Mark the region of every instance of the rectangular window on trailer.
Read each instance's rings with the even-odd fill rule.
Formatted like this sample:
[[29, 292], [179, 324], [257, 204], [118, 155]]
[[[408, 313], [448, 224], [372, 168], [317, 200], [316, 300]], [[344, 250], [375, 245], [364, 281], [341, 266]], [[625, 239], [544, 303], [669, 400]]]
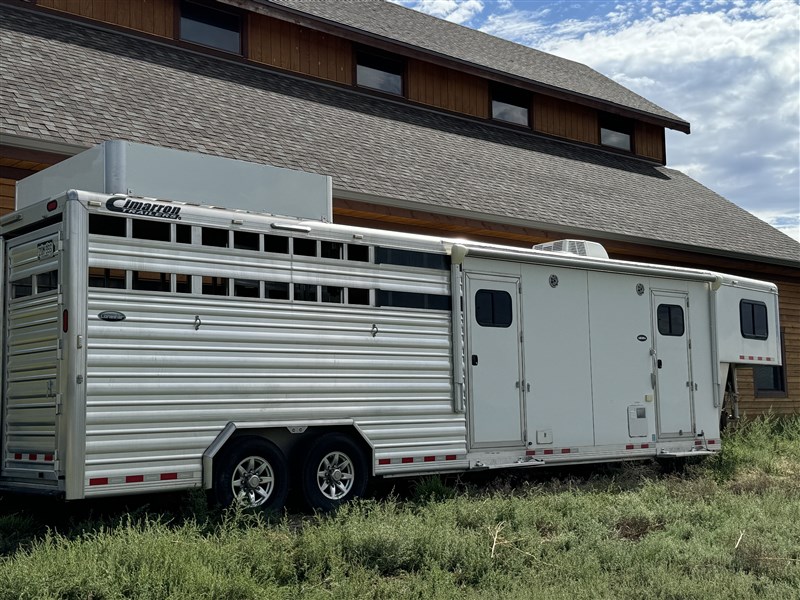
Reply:
[[768, 331], [767, 308], [765, 303], [757, 301], [745, 300], [740, 300], [740, 323], [741, 333], [744, 338], [764, 340], [768, 339]]
[[633, 121], [630, 119], [605, 113], [601, 113], [599, 117], [600, 129], [600, 141], [601, 145], [610, 147], [626, 151], [632, 151]]
[[175, 274], [176, 282], [176, 293], [192, 293], [192, 276], [185, 274]]
[[666, 336], [675, 336], [679, 337], [684, 335], [685, 328], [684, 319], [684, 313], [683, 309], [680, 305], [662, 304], [657, 307], [657, 326], [660, 334]]
[[238, 279], [234, 279], [234, 296], [240, 297], [257, 298], [260, 296], [259, 286], [259, 282], [254, 280]]
[[33, 295], [33, 276], [23, 277], [12, 282], [11, 291], [11, 298], [14, 299], [25, 297]]
[[207, 295], [225, 296], [229, 295], [229, 279], [221, 277], [203, 276], [202, 279], [202, 294]]
[[264, 251], [274, 253], [285, 254], [289, 254], [289, 238], [284, 236], [280, 236], [265, 234], [264, 237]]
[[344, 288], [336, 286], [327, 286], [323, 285], [321, 288], [321, 301], [325, 303], [335, 303], [340, 304], [344, 302]]
[[176, 242], [183, 244], [192, 244], [192, 227], [188, 225], [176, 224]]
[[317, 242], [316, 240], [301, 238], [294, 238], [293, 243], [293, 253], [297, 256], [317, 256]]
[[294, 284], [294, 300], [298, 301], [317, 302], [317, 286], [310, 284]]
[[491, 95], [492, 119], [509, 123], [525, 126], [529, 126], [529, 112], [531, 104], [531, 94], [527, 91], [512, 87], [498, 84], [491, 87]]
[[513, 310], [512, 299], [509, 293], [503, 290], [497, 290], [481, 289], [476, 292], [475, 299], [475, 314], [477, 323], [483, 327], [492, 327], [507, 328], [512, 324], [513, 316]]
[[450, 257], [446, 255], [392, 248], [376, 247], [375, 252], [375, 264], [389, 264], [445, 270], [450, 269]]
[[132, 271], [132, 287], [134, 290], [155, 291], [166, 292], [170, 292], [170, 274], [164, 273], [141, 271]]
[[290, 295], [289, 290], [289, 283], [268, 281], [264, 281], [265, 299], [276, 300], [289, 300]]
[[369, 262], [369, 246], [366, 246], [354, 244], [347, 244], [347, 260], [351, 261], [364, 262]]
[[202, 245], [207, 246], [220, 247], [225, 248], [229, 247], [229, 231], [225, 229], [206, 227], [202, 227]]
[[143, 219], [132, 219], [132, 232], [131, 237], [137, 239], [141, 239], [157, 241], [165, 241], [169, 242], [171, 233], [170, 231], [171, 225], [167, 222], [152, 221]]
[[58, 286], [58, 270], [54, 270], [46, 273], [41, 273], [36, 276], [37, 286], [37, 294], [39, 294], [51, 291], [56, 290]]
[[376, 295], [376, 302], [377, 306], [410, 308], [436, 310], [451, 310], [451, 297], [442, 295], [396, 291], [377, 290]]
[[370, 290], [363, 288], [347, 288], [347, 303], [355, 305], [370, 305]]
[[238, 14], [221, 10], [186, 0], [181, 0], [180, 5], [180, 40], [192, 42], [216, 49], [241, 55], [242, 17]]
[[121, 237], [126, 237], [127, 218], [118, 217], [100, 214], [89, 214], [89, 233], [94, 234]]
[[126, 289], [126, 272], [121, 269], [112, 269], [97, 267], [89, 267], [89, 287], [120, 289]]
[[403, 95], [405, 63], [403, 59], [389, 55], [362, 51], [356, 53], [356, 85], [396, 95]]
[[259, 234], [250, 232], [240, 231], [234, 231], [234, 248], [247, 250], [258, 251], [259, 249]]

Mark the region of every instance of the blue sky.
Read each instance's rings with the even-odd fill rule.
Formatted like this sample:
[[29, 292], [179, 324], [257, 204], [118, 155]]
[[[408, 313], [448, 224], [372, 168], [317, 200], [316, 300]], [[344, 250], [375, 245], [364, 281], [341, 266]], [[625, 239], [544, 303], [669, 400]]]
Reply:
[[800, 240], [800, 0], [411, 0], [394, 0], [399, 4], [588, 65], [691, 123], [691, 135], [667, 130], [667, 165], [682, 171], [796, 239]]

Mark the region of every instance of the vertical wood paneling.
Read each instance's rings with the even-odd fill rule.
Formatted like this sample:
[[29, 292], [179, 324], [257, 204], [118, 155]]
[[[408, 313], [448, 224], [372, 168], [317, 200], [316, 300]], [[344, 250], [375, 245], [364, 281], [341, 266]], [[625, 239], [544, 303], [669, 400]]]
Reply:
[[634, 134], [634, 150], [636, 154], [645, 157], [654, 159], [665, 164], [664, 134], [664, 128], [654, 125], [637, 121]]
[[541, 95], [535, 93], [533, 103], [533, 127], [535, 131], [567, 139], [593, 144], [599, 144], [599, 136], [597, 114], [595, 110], [562, 100]]
[[15, 206], [15, 180], [6, 178], [0, 178], [0, 216], [13, 211]]
[[410, 59], [408, 63], [408, 78], [407, 87], [409, 100], [451, 111], [463, 113], [482, 118], [488, 118], [489, 114], [488, 82], [483, 79], [422, 61]]
[[174, 28], [174, 0], [39, 0], [38, 5], [44, 7], [119, 26], [133, 29], [157, 36], [173, 38]]
[[267, 17], [259, 14], [251, 13], [248, 20], [248, 45], [245, 56], [253, 61], [302, 74], [347, 84], [352, 83], [352, 48], [350, 42], [345, 39], [300, 27], [294, 24]]

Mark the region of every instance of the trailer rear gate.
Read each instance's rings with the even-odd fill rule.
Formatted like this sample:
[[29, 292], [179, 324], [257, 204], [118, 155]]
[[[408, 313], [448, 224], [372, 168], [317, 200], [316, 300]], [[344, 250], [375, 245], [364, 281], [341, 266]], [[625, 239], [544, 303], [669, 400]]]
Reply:
[[60, 406], [59, 373], [61, 365], [61, 298], [59, 285], [61, 233], [55, 228], [49, 228], [9, 242], [5, 292], [7, 339], [6, 387], [2, 405], [2, 440], [3, 450], [2, 473], [4, 477], [36, 480], [38, 486], [57, 483], [58, 453], [57, 419]]

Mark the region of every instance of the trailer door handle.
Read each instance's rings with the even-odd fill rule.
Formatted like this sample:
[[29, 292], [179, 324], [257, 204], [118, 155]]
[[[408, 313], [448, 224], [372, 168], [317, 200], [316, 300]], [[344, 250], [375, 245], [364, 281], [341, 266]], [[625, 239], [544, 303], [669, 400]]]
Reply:
[[478, 356], [475, 354], [473, 354], [471, 358], [471, 361], [473, 366], [477, 366], [479, 361]]
[[657, 361], [657, 368], [660, 369], [662, 368], [662, 361], [663, 360], [659, 359]]

